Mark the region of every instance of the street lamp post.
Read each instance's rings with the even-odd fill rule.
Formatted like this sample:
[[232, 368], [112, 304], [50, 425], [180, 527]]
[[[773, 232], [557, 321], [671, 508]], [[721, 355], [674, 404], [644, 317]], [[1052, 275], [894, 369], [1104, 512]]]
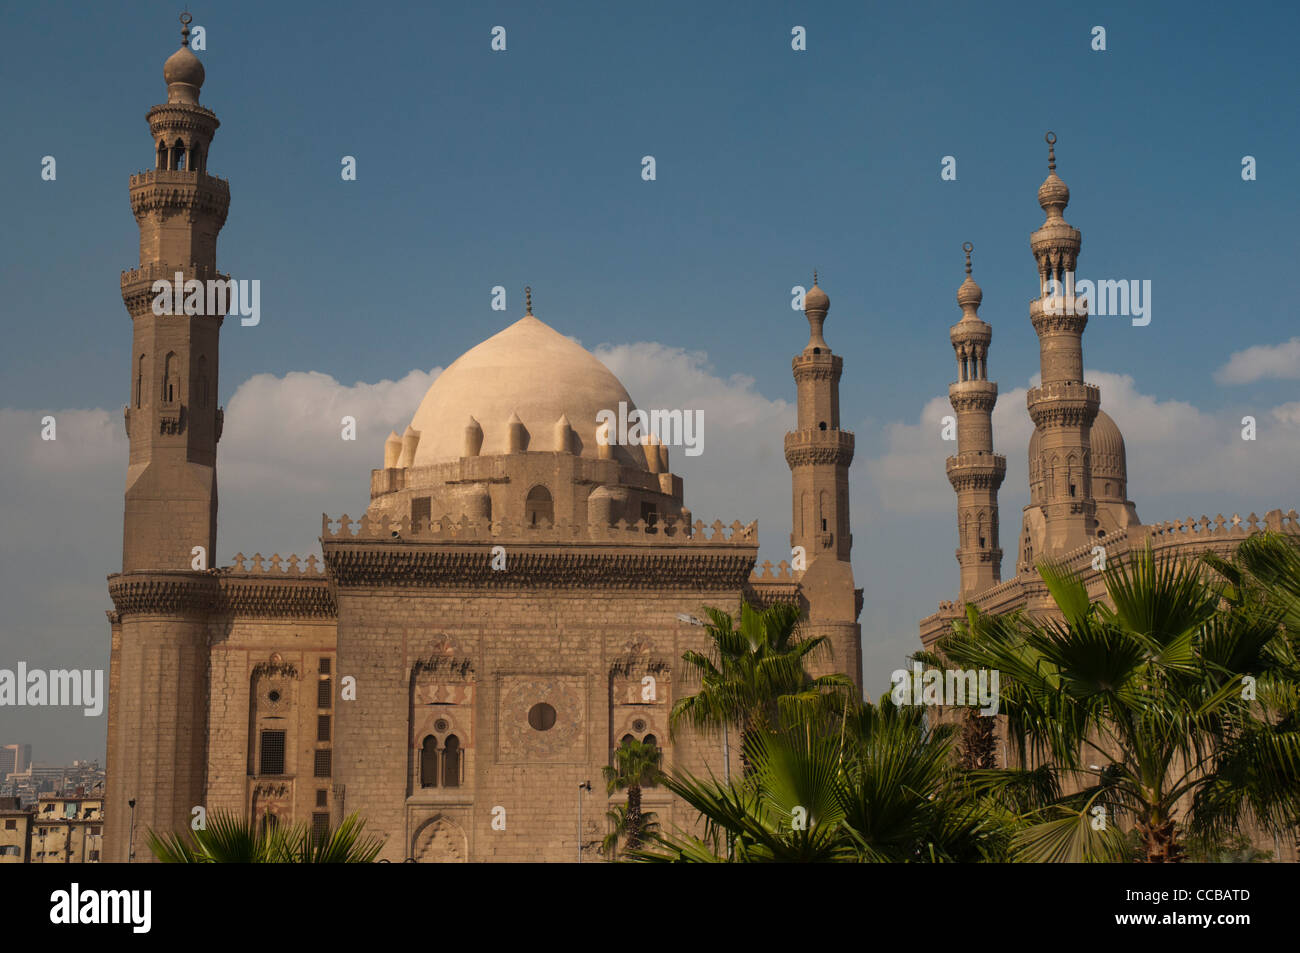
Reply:
[[582, 839], [583, 833], [582, 823], [583, 791], [589, 792], [593, 789], [590, 780], [578, 783], [579, 792], [578, 805], [578, 863], [581, 864], [583, 859], [582, 851], [583, 851]]

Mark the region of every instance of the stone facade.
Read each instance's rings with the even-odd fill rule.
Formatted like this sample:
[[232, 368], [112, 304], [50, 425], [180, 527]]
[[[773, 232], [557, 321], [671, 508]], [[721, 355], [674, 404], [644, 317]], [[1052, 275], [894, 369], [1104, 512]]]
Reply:
[[[149, 112], [157, 169], [131, 178], [132, 203], [141, 232], [141, 267], [123, 275], [123, 296], [136, 331], [127, 426], [130, 444], [122, 572], [111, 576], [106, 860], [147, 859], [146, 832], [187, 830], [196, 807], [326, 827], [355, 812], [385, 841], [382, 858], [394, 861], [574, 861], [595, 854], [607, 824], [601, 770], [627, 736], [658, 743], [667, 766], [721, 773], [721, 739], [668, 728], [674, 701], [697, 688], [678, 679], [683, 652], [707, 649], [704, 631], [688, 621], [708, 605], [736, 612], [743, 600], [800, 604], [809, 634], [829, 636], [834, 653], [822, 663], [861, 678], [860, 609], [850, 561], [848, 475], [854, 437], [839, 429], [838, 384], [843, 362], [820, 339], [829, 301], [815, 284], [807, 300], [814, 341], [794, 362], [800, 428], [785, 438], [793, 485], [798, 559], [756, 571], [757, 524], [693, 522], [665, 440], [614, 439], [600, 412], [637, 411], [624, 387], [597, 359], [532, 315], [531, 296], [524, 317], [453, 362], [434, 383], [403, 434], [391, 433], [370, 479], [371, 505], [361, 517], [322, 518], [322, 560], [238, 555], [231, 566], [207, 567], [215, 546], [216, 450], [224, 418], [215, 403], [220, 314], [154, 315], [151, 291], [159, 278], [216, 278], [216, 240], [228, 207], [229, 187], [206, 171], [216, 116], [197, 103], [204, 69], [185, 45], [164, 66], [169, 102]], [[680, 804], [652, 787], [643, 800], [666, 829], [695, 823]]]

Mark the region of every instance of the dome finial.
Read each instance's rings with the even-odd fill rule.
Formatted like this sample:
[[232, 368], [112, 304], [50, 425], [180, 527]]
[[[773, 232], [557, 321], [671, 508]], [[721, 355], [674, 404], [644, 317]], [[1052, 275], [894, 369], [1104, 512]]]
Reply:
[[1054, 151], [1054, 146], [1057, 140], [1055, 133], [1049, 130], [1044, 137], [1049, 146], [1049, 172], [1054, 172], [1056, 168], [1056, 163]]
[[963, 321], [978, 320], [977, 310], [982, 300], [982, 290], [972, 277], [972, 271], [971, 254], [973, 250], [973, 243], [966, 241], [962, 246], [965, 256], [966, 277], [960, 286], [957, 293], [957, 300], [963, 311]]
[[814, 270], [814, 278], [813, 285], [817, 287], [818, 281], [818, 272], [816, 268]]
[[526, 316], [531, 316], [532, 314], [531, 286], [525, 286], [526, 306]]
[[187, 9], [179, 17], [181, 23], [183, 24], [181, 46], [188, 46], [189, 41], [190, 27], [193, 18], [189, 13]]

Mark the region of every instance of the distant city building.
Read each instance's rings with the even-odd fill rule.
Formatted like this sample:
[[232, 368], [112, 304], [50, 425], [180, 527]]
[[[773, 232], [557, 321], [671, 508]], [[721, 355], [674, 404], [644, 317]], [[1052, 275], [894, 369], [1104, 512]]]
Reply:
[[33, 806], [25, 806], [17, 796], [0, 797], [0, 863], [97, 863], [101, 861], [103, 830], [103, 798], [101, 792], [89, 793], [82, 789], [64, 793], [41, 795]]
[[0, 863], [28, 863], [30, 855], [30, 834], [32, 827], [33, 811], [23, 808], [19, 798], [15, 796], [2, 796], [0, 800]]
[[24, 772], [31, 762], [31, 744], [15, 744], [0, 745], [0, 781], [4, 780], [8, 774]]

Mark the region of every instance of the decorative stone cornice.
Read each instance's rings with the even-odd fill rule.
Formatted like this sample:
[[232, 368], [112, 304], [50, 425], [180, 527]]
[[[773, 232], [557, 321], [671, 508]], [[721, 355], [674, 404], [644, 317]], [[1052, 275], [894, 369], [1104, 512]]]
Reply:
[[224, 569], [205, 572], [143, 571], [109, 575], [109, 591], [119, 617], [134, 615], [186, 615], [190, 614], [260, 618], [267, 617], [332, 618], [338, 614], [325, 577], [307, 578], [240, 575]]
[[799, 383], [808, 380], [816, 380], [838, 382], [842, 376], [843, 359], [837, 355], [826, 354], [819, 355], [805, 354], [798, 355], [792, 359], [792, 370], [795, 381]]
[[709, 591], [741, 590], [756, 560], [757, 545], [719, 547], [713, 551], [673, 546], [616, 551], [605, 548], [530, 548], [525, 545], [507, 546], [507, 571], [493, 570], [490, 544], [455, 547], [374, 541], [348, 543], [325, 539], [323, 543], [326, 567], [338, 588], [467, 588], [491, 590], [548, 589], [695, 589]]
[[998, 490], [1004, 479], [1006, 468], [1006, 457], [998, 454], [968, 452], [948, 457], [946, 461], [946, 471], [951, 485], [957, 490], [973, 488]]
[[801, 606], [801, 584], [796, 580], [768, 580], [752, 577], [744, 594], [745, 600], [760, 609], [765, 609], [777, 603], [784, 603]]
[[326, 578], [278, 578], [272, 575], [244, 576], [223, 569], [220, 576], [220, 596], [216, 609], [218, 613], [246, 617], [334, 618], [338, 613]]
[[288, 662], [263, 661], [255, 664], [251, 673], [252, 677], [273, 677], [277, 676], [296, 679], [300, 676], [296, 666]]
[[[204, 281], [211, 279], [229, 281], [229, 275], [224, 274], [211, 267], [188, 264], [183, 267], [173, 266], [163, 263], [148, 263], [140, 268], [122, 271], [120, 282], [123, 301], [130, 315], [134, 318], [152, 313], [152, 306], [157, 294], [153, 289], [153, 282], [160, 279], [174, 282], [176, 272], [180, 270], [185, 280], [194, 279]], [[221, 324], [224, 315], [165, 315], [170, 321], [188, 318], [214, 320]]]
[[[137, 223], [154, 211], [182, 211], [215, 216], [217, 228], [221, 228], [226, 220], [230, 199], [228, 182], [201, 172], [170, 172], [163, 170], [154, 170], [133, 176], [130, 188], [130, 201]], [[184, 176], [186, 181], [175, 182], [157, 178], [163, 176]]]
[[417, 660], [412, 664], [411, 675], [412, 680], [423, 674], [427, 673], [440, 679], [470, 682], [475, 680], [475, 673], [472, 660], [468, 658], [457, 658], [441, 655], [431, 655]]
[[164, 132], [190, 131], [202, 133], [209, 141], [221, 124], [213, 111], [197, 103], [166, 103], [153, 106], [146, 115], [155, 141]]
[[667, 660], [651, 657], [647, 654], [630, 654], [617, 658], [611, 663], [610, 672], [612, 676], [630, 677], [634, 675], [648, 674], [661, 675], [671, 675], [671, 665]]
[[182, 433], [185, 427], [186, 415], [185, 408], [179, 401], [169, 403], [165, 402], [160, 406], [158, 417], [160, 434], [169, 435], [176, 435]]
[[968, 549], [958, 548], [955, 552], [958, 562], [963, 565], [970, 563], [991, 563], [1000, 567], [1003, 557], [1003, 550], [999, 547], [992, 549]]
[[1096, 386], [1084, 383], [1067, 381], [1051, 383], [1027, 390], [1026, 402], [1029, 415], [1037, 427], [1063, 426], [1092, 426], [1100, 406], [1100, 392]]
[[[996, 384], [991, 382], [953, 382], [949, 389], [950, 402], [955, 411], [959, 413], [974, 411], [991, 412], [995, 407], [998, 395]], [[989, 387], [971, 389], [968, 385], [973, 383], [989, 383]]]
[[833, 464], [847, 467], [851, 464], [854, 454], [855, 439], [853, 433], [845, 430], [800, 430], [786, 433], [784, 440], [785, 456], [790, 468], [819, 464]]

